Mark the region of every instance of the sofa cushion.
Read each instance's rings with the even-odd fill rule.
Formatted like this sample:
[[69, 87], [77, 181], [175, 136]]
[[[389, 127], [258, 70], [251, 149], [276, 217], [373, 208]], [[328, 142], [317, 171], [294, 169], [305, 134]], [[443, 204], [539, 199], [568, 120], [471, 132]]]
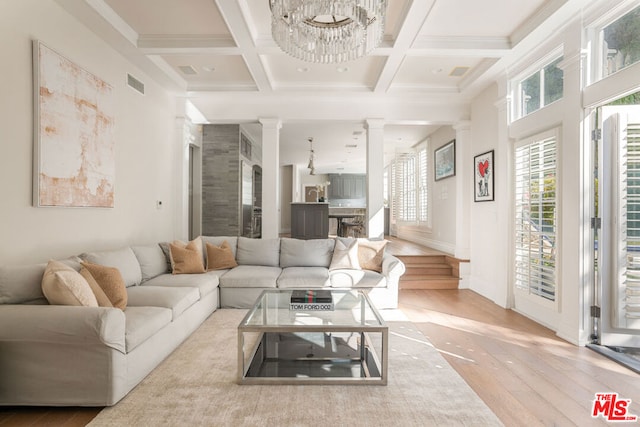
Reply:
[[378, 272], [382, 272], [382, 263], [387, 242], [386, 240], [374, 241], [366, 239], [359, 239], [358, 244], [358, 260], [361, 268], [367, 270], [372, 270]]
[[94, 294], [90, 286], [82, 275], [72, 268], [60, 262], [51, 260], [47, 265], [42, 280], [42, 289], [45, 296], [51, 305], [66, 305], [77, 306], [98, 307], [98, 303]]
[[358, 258], [358, 240], [350, 238], [336, 238], [331, 262], [329, 268], [330, 270], [343, 269], [352, 269], [359, 270], [360, 266]]
[[326, 267], [287, 267], [282, 270], [282, 272], [277, 281], [278, 288], [313, 288], [330, 287], [329, 272]]
[[133, 251], [129, 246], [121, 249], [106, 251], [84, 253], [79, 257], [91, 263], [117, 268], [124, 280], [125, 286], [131, 286], [140, 284], [142, 277], [140, 265]]
[[261, 266], [253, 265], [241, 265], [231, 270], [220, 277], [220, 287], [260, 288], [276, 288], [277, 280], [282, 270], [278, 267]]
[[172, 310], [172, 320], [176, 319], [187, 309], [200, 299], [199, 289], [194, 287], [177, 287], [141, 286], [127, 289], [128, 299], [128, 306], [148, 306], [168, 308]]
[[280, 257], [280, 238], [266, 239], [254, 239], [243, 237], [238, 237], [238, 245], [236, 258], [239, 265], [247, 265], [264, 266], [279, 267]]
[[172, 274], [197, 274], [205, 272], [202, 249], [198, 247], [198, 243], [192, 241], [187, 244], [180, 242], [175, 242], [170, 244], [170, 251], [172, 270]]
[[126, 308], [127, 302], [127, 294], [124, 279], [117, 268], [103, 265], [90, 263], [85, 261], [81, 264], [88, 270], [114, 306], [123, 310]]
[[215, 291], [219, 283], [219, 274], [226, 270], [219, 270], [219, 271], [202, 274], [184, 275], [177, 275], [167, 274], [161, 275], [142, 283], [141, 287], [150, 286], [173, 287], [194, 287], [199, 289], [201, 297]]
[[103, 307], [113, 307], [112, 303], [108, 297], [92, 275], [86, 268], [82, 266], [79, 273], [87, 282], [96, 298], [98, 306]]
[[125, 340], [126, 352], [129, 353], [142, 343], [169, 324], [172, 318], [172, 311], [167, 308], [146, 306], [144, 307], [127, 307], [125, 311]]
[[331, 286], [335, 288], [363, 288], [386, 287], [387, 284], [385, 276], [379, 273], [369, 270], [339, 269], [337, 270], [331, 270], [329, 273]]
[[313, 239], [307, 240], [288, 238], [282, 238], [280, 249], [280, 267], [284, 268], [289, 267], [329, 267], [331, 262], [335, 243], [335, 239]]
[[205, 242], [206, 254], [206, 267], [207, 271], [229, 269], [237, 266], [238, 265], [229, 243], [225, 240], [220, 246], [214, 245], [208, 242]]
[[135, 255], [140, 265], [141, 273], [141, 281], [145, 281], [157, 276], [168, 272], [167, 261], [165, 256], [159, 244], [150, 244], [152, 245], [136, 246], [132, 246], [131, 248]]
[[237, 250], [238, 236], [201, 236], [202, 241], [205, 246], [205, 257], [206, 255], [206, 243], [208, 243], [220, 247], [224, 241], [227, 241], [230, 247], [235, 259], [237, 255]]
[[42, 290], [42, 280], [46, 264], [34, 264], [30, 265], [15, 266], [11, 265], [0, 267], [0, 304], [46, 304], [47, 302]]

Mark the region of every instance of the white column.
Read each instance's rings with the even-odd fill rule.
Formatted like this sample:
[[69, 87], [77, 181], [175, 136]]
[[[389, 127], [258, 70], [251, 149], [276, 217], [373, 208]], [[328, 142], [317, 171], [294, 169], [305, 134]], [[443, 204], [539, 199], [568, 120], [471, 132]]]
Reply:
[[279, 237], [280, 212], [280, 191], [279, 176], [280, 172], [279, 159], [279, 133], [281, 126], [281, 120], [277, 118], [261, 118], [259, 120], [262, 125], [262, 234], [262, 238], [275, 238]]
[[504, 226], [504, 232], [496, 234], [495, 273], [496, 281], [495, 285], [494, 302], [504, 308], [513, 308], [513, 291], [510, 278], [513, 264], [512, 243], [513, 229], [512, 231], [513, 220], [511, 216], [512, 196], [512, 169], [513, 158], [512, 143], [508, 135], [509, 123], [509, 113], [511, 106], [511, 101], [508, 95], [507, 76], [503, 75], [498, 81], [498, 99], [494, 104], [498, 111], [498, 138], [494, 161], [495, 193], [496, 215], [498, 227]]
[[365, 126], [367, 130], [367, 211], [368, 226], [367, 230], [369, 238], [384, 238], [384, 197], [383, 193], [384, 175], [384, 119], [367, 119]]
[[472, 190], [473, 186], [470, 148], [472, 143], [471, 138], [471, 121], [463, 121], [452, 127], [456, 132], [455, 154], [456, 170], [456, 234], [455, 257], [461, 259], [469, 259], [470, 255], [470, 201], [473, 196]]

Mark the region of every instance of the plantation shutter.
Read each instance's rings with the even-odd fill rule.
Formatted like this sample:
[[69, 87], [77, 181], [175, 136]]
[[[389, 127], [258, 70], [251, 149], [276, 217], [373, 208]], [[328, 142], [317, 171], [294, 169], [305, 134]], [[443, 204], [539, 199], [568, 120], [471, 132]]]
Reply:
[[418, 155], [419, 180], [418, 191], [418, 221], [427, 223], [428, 219], [428, 191], [427, 187], [428, 181], [428, 167], [427, 150], [426, 147], [419, 150]]
[[556, 185], [556, 163], [557, 155], [556, 138], [554, 136], [518, 147], [515, 155], [515, 288], [551, 301], [556, 300], [556, 234], [557, 230]]
[[417, 194], [416, 183], [416, 157], [415, 153], [403, 153], [397, 154], [396, 161], [395, 182], [397, 190], [395, 200], [397, 204], [397, 221], [416, 221], [416, 210], [417, 202], [416, 198]]

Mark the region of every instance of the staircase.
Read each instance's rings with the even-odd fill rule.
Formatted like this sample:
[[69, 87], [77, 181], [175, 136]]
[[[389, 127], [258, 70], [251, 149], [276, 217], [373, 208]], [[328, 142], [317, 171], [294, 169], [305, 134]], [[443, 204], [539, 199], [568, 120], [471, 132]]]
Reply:
[[459, 282], [459, 263], [462, 261], [447, 255], [395, 255], [406, 265], [406, 273], [400, 278], [399, 285], [399, 289], [457, 289]]

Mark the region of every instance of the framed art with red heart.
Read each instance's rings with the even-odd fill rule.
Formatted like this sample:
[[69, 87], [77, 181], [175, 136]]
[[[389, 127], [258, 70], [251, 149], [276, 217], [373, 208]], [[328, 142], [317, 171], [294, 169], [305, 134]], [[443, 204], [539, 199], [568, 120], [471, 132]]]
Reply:
[[494, 150], [493, 150], [474, 156], [474, 202], [493, 201], [494, 199]]

